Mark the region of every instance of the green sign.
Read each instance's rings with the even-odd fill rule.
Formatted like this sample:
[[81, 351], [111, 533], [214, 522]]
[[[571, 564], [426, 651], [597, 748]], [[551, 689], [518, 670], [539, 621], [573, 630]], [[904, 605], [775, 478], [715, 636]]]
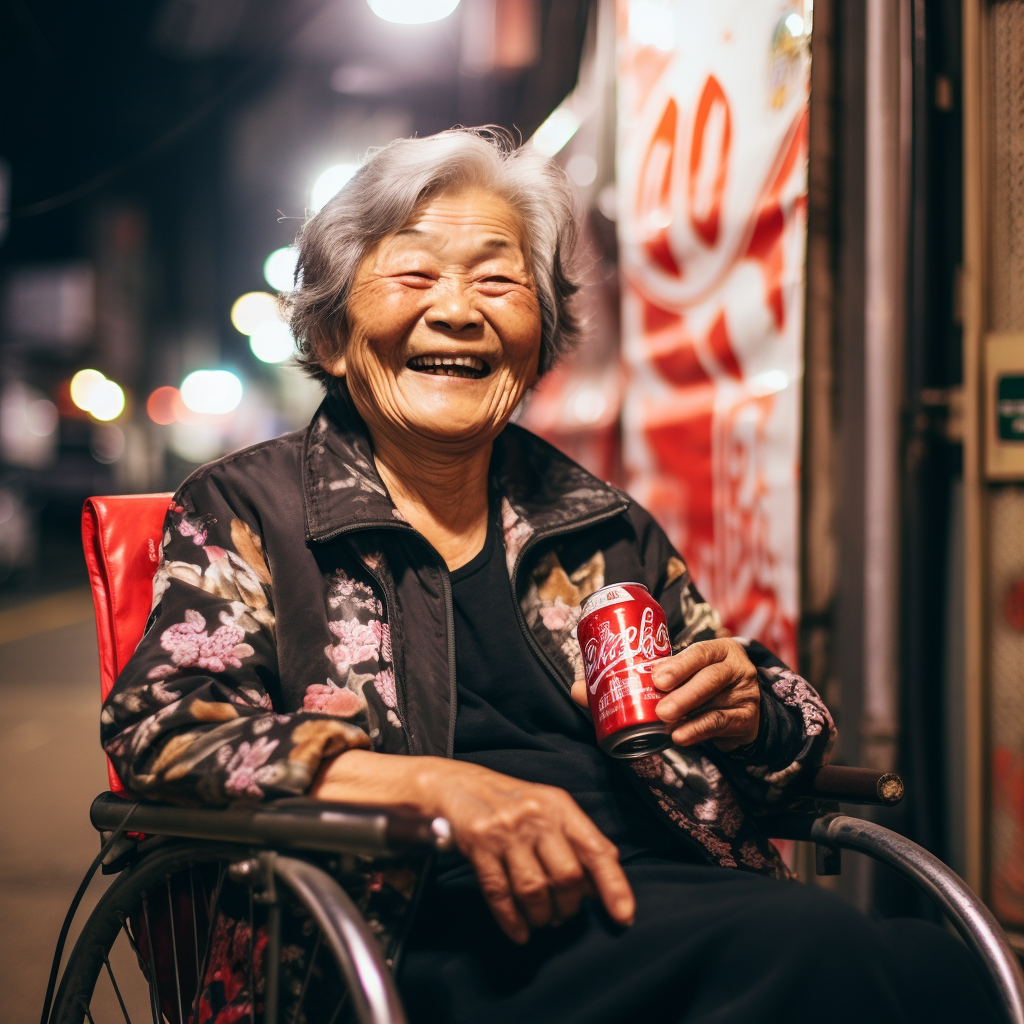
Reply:
[[1017, 375], [999, 377], [997, 383], [997, 431], [999, 439], [1003, 441], [1017, 441], [1024, 442], [1024, 376]]

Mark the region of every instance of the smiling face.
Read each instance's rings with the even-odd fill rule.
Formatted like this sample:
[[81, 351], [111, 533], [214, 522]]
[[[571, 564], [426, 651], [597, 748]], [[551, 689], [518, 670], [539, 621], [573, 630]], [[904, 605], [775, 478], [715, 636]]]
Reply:
[[476, 187], [439, 195], [423, 206], [403, 229], [387, 237], [363, 259], [354, 278], [347, 306], [348, 335], [344, 355], [327, 369], [336, 376], [346, 376], [353, 400], [376, 442], [385, 437], [396, 443], [417, 439], [469, 451], [491, 441], [499, 433], [538, 374], [541, 334], [540, 310], [519, 217], [505, 200]]

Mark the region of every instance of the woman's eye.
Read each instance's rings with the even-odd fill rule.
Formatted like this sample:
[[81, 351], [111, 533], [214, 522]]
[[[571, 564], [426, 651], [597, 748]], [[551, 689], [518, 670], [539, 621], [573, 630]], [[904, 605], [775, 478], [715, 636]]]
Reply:
[[511, 278], [498, 275], [494, 275], [483, 279], [483, 283], [511, 284], [514, 283]]

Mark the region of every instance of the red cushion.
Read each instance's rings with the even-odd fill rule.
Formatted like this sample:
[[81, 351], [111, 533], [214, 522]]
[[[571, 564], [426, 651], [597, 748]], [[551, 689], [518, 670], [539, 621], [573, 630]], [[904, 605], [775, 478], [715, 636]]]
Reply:
[[[90, 497], [83, 507], [82, 538], [95, 608], [100, 663], [101, 697], [105, 699], [142, 636], [152, 606], [152, 581], [156, 570], [165, 517], [171, 498], [169, 494]], [[119, 793], [126, 792], [108, 759], [108, 773], [111, 791]]]

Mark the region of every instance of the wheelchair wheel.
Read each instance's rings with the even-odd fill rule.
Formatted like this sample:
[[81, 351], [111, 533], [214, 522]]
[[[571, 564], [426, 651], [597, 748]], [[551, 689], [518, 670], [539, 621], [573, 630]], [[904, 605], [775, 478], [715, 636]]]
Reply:
[[[311, 864], [265, 853], [258, 861], [247, 848], [203, 842], [175, 842], [149, 851], [114, 880], [87, 920], [67, 962], [50, 1017], [51, 1024], [101, 1024], [93, 1010], [112, 989], [119, 1015], [128, 1024], [211, 1024], [217, 1020], [277, 1024], [404, 1024], [404, 1017], [381, 954], [360, 915], [330, 875]], [[132, 1005], [123, 974], [119, 978], [113, 964], [136, 963], [145, 980], [148, 1006]]]

